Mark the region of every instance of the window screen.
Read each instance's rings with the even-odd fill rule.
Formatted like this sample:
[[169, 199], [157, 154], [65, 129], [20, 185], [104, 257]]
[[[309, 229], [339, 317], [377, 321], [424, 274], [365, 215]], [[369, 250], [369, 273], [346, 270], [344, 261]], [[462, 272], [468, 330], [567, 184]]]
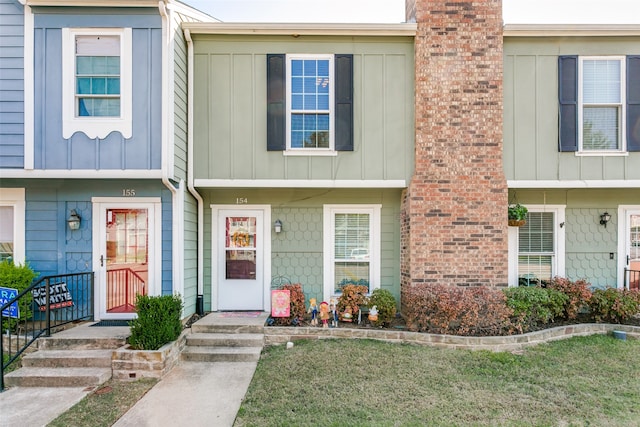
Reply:
[[76, 41], [76, 115], [80, 117], [93, 116], [120, 117], [120, 36], [114, 35], [77, 35]]

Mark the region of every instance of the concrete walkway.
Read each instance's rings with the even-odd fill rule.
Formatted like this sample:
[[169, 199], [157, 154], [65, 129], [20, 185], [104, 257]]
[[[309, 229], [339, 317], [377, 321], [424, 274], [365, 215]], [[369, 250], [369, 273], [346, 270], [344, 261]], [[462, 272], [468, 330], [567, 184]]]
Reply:
[[169, 426], [175, 427], [186, 426], [213, 426], [217, 427], [232, 426], [241, 403], [253, 376], [257, 362], [189, 362], [183, 361], [175, 367], [115, 424], [114, 427]]

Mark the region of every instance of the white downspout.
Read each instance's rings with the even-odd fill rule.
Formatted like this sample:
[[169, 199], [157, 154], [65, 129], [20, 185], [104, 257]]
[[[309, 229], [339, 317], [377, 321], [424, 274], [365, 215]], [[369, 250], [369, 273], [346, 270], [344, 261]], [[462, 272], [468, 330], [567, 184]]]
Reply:
[[35, 161], [34, 142], [34, 61], [34, 18], [30, 6], [26, 4], [26, 0], [18, 0], [23, 7], [24, 22], [23, 35], [24, 33], [23, 48], [23, 73], [24, 85], [23, 89], [24, 103], [24, 121], [23, 126], [24, 148], [24, 155], [23, 164], [24, 170], [33, 170]]
[[183, 235], [181, 226], [183, 211], [183, 195], [184, 189], [182, 179], [178, 183], [178, 189], [170, 182], [169, 175], [173, 176], [173, 171], [169, 170], [173, 163], [170, 158], [172, 154], [169, 144], [174, 142], [172, 129], [173, 117], [171, 81], [170, 77], [173, 70], [171, 47], [172, 39], [169, 34], [170, 28], [169, 13], [163, 1], [158, 1], [159, 13], [162, 19], [162, 96], [161, 115], [162, 119], [161, 146], [161, 163], [162, 182], [172, 195], [172, 286], [173, 294], [179, 294], [184, 298], [184, 288], [182, 261], [183, 257]]
[[184, 35], [187, 42], [187, 50], [188, 56], [187, 67], [188, 81], [187, 85], [188, 113], [188, 132], [187, 139], [188, 143], [187, 150], [187, 186], [189, 191], [197, 201], [197, 294], [198, 302], [197, 307], [203, 305], [203, 276], [204, 242], [204, 203], [201, 196], [194, 187], [194, 174], [193, 167], [194, 163], [193, 138], [193, 129], [194, 125], [193, 116], [193, 93], [194, 68], [193, 61], [194, 55], [192, 38], [189, 30], [184, 30]]

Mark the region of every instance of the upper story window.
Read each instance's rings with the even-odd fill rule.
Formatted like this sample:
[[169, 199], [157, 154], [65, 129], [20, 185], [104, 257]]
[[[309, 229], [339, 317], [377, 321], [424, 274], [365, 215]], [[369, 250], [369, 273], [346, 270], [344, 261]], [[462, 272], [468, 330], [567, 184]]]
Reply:
[[126, 139], [131, 137], [132, 127], [132, 34], [131, 28], [101, 29], [76, 29], [64, 28], [62, 32], [63, 38], [63, 138], [69, 138], [76, 132], [82, 132], [91, 138], [103, 138], [113, 131], [120, 131]]
[[580, 155], [625, 155], [629, 152], [640, 151], [640, 55], [621, 56], [560, 56], [558, 62], [558, 89], [560, 118], [559, 123], [559, 152], [575, 152]]
[[325, 55], [317, 57], [287, 55], [287, 97], [289, 109], [287, 113], [287, 150], [308, 149], [327, 149], [332, 150], [334, 145], [333, 136], [333, 57]]
[[580, 151], [586, 152], [601, 151], [625, 151], [625, 140], [623, 131], [625, 118], [624, 87], [624, 58], [598, 58], [582, 57], [580, 61], [579, 124], [580, 138]]
[[98, 116], [121, 117], [121, 99], [120, 80], [121, 76], [120, 57], [120, 35], [77, 35], [75, 39], [76, 46], [75, 53], [75, 73], [76, 91], [74, 104], [76, 117]]
[[268, 54], [267, 59], [267, 150], [272, 151], [281, 151], [289, 155], [334, 155], [339, 151], [353, 151], [353, 55], [344, 55]]

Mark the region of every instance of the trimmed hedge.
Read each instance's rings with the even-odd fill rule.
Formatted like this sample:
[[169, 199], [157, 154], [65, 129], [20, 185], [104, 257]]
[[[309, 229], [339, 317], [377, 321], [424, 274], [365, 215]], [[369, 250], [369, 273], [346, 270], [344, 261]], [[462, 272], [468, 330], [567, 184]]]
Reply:
[[183, 328], [181, 320], [182, 301], [179, 295], [150, 296], [146, 295], [137, 295], [136, 302], [136, 312], [138, 316], [129, 323], [131, 331], [129, 342], [132, 348], [140, 350], [157, 350], [165, 344], [175, 340], [178, 338]]

